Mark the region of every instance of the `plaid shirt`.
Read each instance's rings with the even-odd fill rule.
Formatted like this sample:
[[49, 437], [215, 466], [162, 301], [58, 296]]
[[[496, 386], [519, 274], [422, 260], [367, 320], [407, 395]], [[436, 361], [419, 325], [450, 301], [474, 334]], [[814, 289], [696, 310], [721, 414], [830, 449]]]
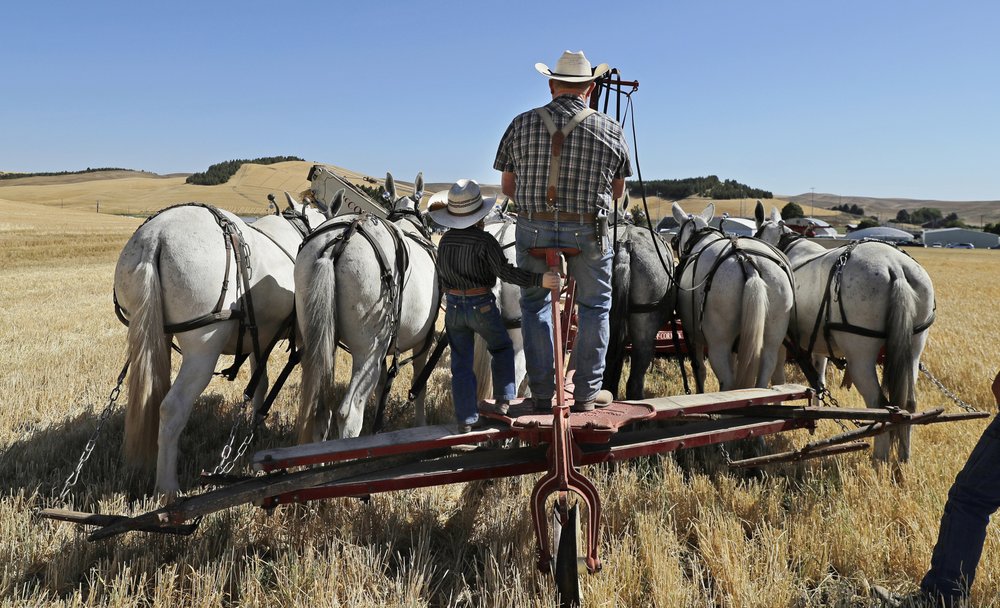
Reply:
[[[562, 211], [577, 213], [591, 213], [612, 208], [612, 179], [632, 176], [628, 146], [621, 126], [613, 119], [599, 111], [587, 118], [572, 131], [563, 145], [556, 205]], [[507, 129], [499, 145], [494, 165], [495, 170], [513, 172], [516, 177], [515, 200], [519, 209], [534, 212], [552, 211], [546, 204], [546, 189], [551, 157], [551, 138], [541, 118], [532, 110], [516, 116]], [[585, 102], [575, 95], [561, 95], [545, 106], [550, 113], [557, 128], [561, 129], [580, 111], [586, 108]]]

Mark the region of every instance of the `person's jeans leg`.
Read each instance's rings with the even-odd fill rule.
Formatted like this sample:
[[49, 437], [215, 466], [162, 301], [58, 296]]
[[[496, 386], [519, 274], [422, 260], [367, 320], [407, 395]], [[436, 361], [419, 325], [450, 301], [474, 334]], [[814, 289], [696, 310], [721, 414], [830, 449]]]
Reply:
[[491, 366], [494, 398], [498, 400], [510, 400], [516, 397], [513, 344], [504, 324], [495, 300], [494, 296], [488, 295], [477, 300], [470, 312], [470, 321], [475, 332], [484, 339], [491, 355]]
[[[554, 394], [553, 357], [553, 347], [550, 291], [540, 287], [522, 288], [520, 299], [525, 360], [529, 386], [533, 396], [542, 399], [552, 398]], [[518, 266], [536, 272], [543, 272], [547, 270], [544, 260], [531, 256], [528, 249], [558, 245], [548, 222], [533, 222], [526, 220], [519, 220], [516, 230], [515, 248]]]
[[565, 234], [563, 240], [580, 249], [580, 253], [568, 259], [568, 268], [576, 283], [577, 324], [578, 329], [573, 348], [573, 359], [575, 367], [574, 382], [574, 400], [581, 401], [591, 399], [600, 391], [603, 381], [606, 354], [610, 337], [609, 322], [612, 289], [611, 276], [613, 253], [606, 238], [598, 242], [595, 227], [585, 225], [574, 225], [570, 234]]
[[473, 368], [474, 346], [474, 333], [468, 322], [468, 309], [465, 304], [465, 298], [448, 296], [445, 322], [451, 351], [452, 394], [457, 424], [473, 424], [478, 418], [478, 405], [476, 396], [477, 386]]
[[974, 580], [986, 536], [986, 530], [990, 515], [1000, 508], [1000, 417], [995, 417], [983, 434], [951, 488], [941, 521], [938, 539], [932, 555], [930, 568], [921, 583], [921, 590], [932, 595], [954, 598], [966, 595]]

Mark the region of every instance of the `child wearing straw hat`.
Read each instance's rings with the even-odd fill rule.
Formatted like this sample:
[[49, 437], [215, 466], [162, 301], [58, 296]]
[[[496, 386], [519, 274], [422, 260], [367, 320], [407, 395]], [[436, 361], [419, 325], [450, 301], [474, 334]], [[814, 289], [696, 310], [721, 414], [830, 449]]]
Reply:
[[483, 197], [478, 182], [461, 178], [447, 190], [434, 194], [429, 201], [430, 217], [436, 223], [449, 229], [439, 242], [437, 263], [439, 276], [445, 291], [447, 306], [445, 320], [451, 354], [452, 394], [459, 431], [466, 434], [479, 422], [476, 394], [476, 380], [473, 370], [474, 337], [477, 333], [485, 340], [492, 357], [492, 375], [497, 413], [506, 414], [510, 399], [516, 397], [513, 344], [502, 321], [493, 290], [498, 279], [524, 287], [558, 288], [561, 284], [560, 275], [554, 272], [538, 273], [518, 268], [507, 261], [497, 240], [482, 229], [485, 216], [492, 210], [496, 202], [496, 197]]

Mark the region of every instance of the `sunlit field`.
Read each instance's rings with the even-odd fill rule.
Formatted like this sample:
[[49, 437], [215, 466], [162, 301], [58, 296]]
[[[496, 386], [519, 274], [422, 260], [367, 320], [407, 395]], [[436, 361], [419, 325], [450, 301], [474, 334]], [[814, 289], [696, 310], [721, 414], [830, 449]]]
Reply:
[[[141, 219], [79, 214], [57, 220], [0, 202], [0, 542], [0, 594], [4, 606], [549, 606], [555, 593], [550, 580], [535, 571], [534, 539], [528, 511], [533, 477], [375, 495], [368, 500], [344, 499], [276, 510], [272, 515], [250, 505], [208, 516], [191, 537], [173, 537], [132, 533], [106, 541], [87, 543], [85, 528], [33, 518], [33, 510], [51, 506], [129, 515], [154, 509], [151, 474], [129, 472], [122, 464], [123, 403], [112, 411], [67, 504], [56, 499], [99, 420], [124, 360], [125, 327], [116, 320], [111, 303], [112, 276], [118, 252]], [[717, 446], [585, 470], [603, 496], [602, 572], [583, 579], [586, 606], [736, 607], [877, 606], [868, 589], [873, 583], [911, 592], [926, 570], [948, 488], [988, 421], [974, 421], [914, 428], [912, 461], [903, 467], [901, 480], [871, 465], [866, 452], [749, 472], [728, 470]], [[988, 387], [1000, 364], [1000, 283], [1000, 251], [907, 249], [931, 273], [937, 292], [937, 316], [923, 360], [929, 369], [964, 400], [995, 413]], [[214, 467], [236, 417], [235, 407], [248, 377], [245, 370], [233, 384], [216, 377], [198, 402], [181, 441], [181, 485], [196, 492], [198, 471]], [[974, 606], [1000, 606], [1000, 532], [992, 526], [973, 592]], [[296, 371], [281, 392], [260, 446], [290, 445], [300, 382]], [[430, 423], [454, 421], [444, 361], [429, 382]], [[683, 392], [676, 363], [659, 360], [646, 384], [651, 397]], [[404, 405], [411, 374], [407, 368], [395, 384], [388, 415], [392, 426], [401, 429], [412, 421]], [[960, 409], [922, 376], [917, 390], [921, 408]], [[784, 451], [813, 440], [805, 430], [765, 439], [767, 451]], [[829, 385], [844, 407], [864, 407], [858, 393], [840, 388], [841, 371], [830, 369]], [[840, 433], [835, 423], [823, 422], [819, 434]], [[271, 364], [273, 378], [284, 362], [281, 352]], [[790, 381], [803, 383], [802, 375], [789, 367]]]

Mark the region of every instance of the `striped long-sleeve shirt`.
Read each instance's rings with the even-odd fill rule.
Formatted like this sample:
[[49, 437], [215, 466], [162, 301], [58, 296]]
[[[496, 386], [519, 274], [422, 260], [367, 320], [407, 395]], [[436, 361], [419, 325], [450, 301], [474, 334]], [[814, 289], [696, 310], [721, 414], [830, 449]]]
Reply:
[[498, 277], [503, 281], [525, 287], [541, 286], [542, 274], [519, 268], [509, 263], [505, 257], [501, 247], [494, 236], [477, 227], [473, 227], [449, 230], [442, 238], [439, 244], [437, 261], [439, 275], [445, 289], [457, 289], [466, 290], [481, 287], [493, 288]]

